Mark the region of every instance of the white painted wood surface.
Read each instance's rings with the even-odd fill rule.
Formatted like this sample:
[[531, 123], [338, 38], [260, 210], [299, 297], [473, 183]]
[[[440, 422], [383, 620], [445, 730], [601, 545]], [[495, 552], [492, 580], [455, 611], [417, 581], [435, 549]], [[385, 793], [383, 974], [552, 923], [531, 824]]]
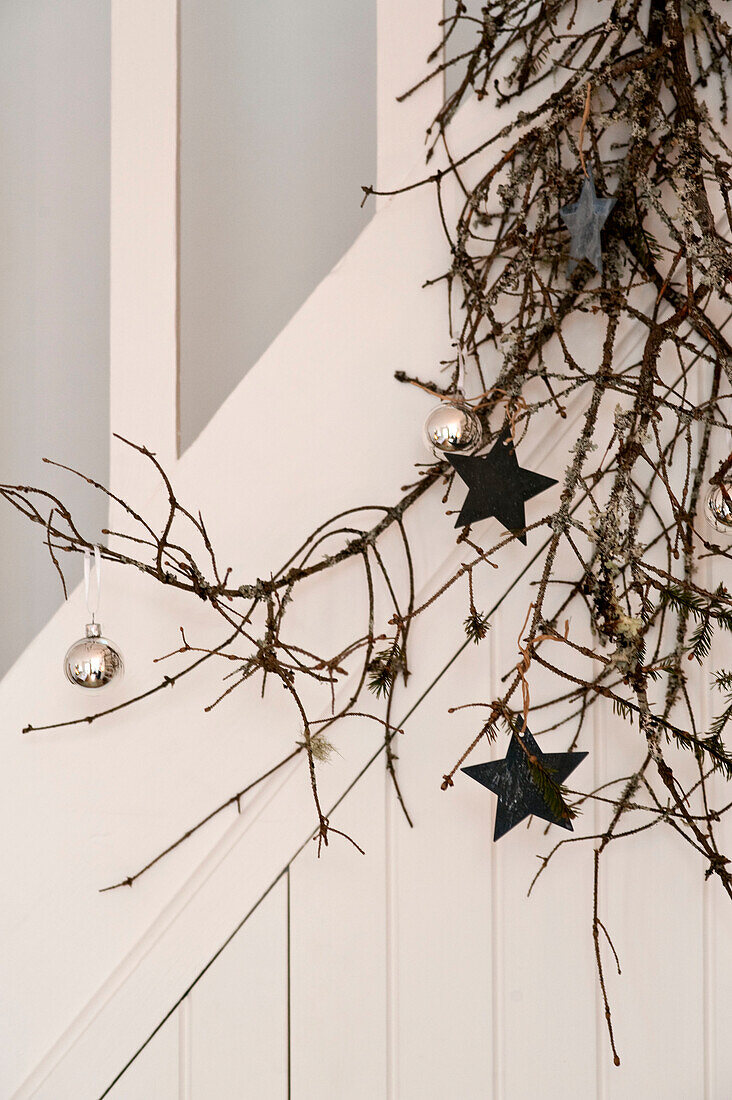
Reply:
[[[131, 890], [99, 895], [97, 888], [128, 873], [291, 746], [294, 724], [283, 698], [240, 692], [231, 704], [202, 715], [219, 682], [207, 672], [99, 725], [20, 737], [25, 722], [78, 715], [84, 706], [57, 673], [60, 656], [84, 620], [77, 591], [0, 686], [7, 735], [0, 743], [2, 773], [13, 778], [0, 807], [2, 881], [13, 883], [0, 912], [0, 1096], [41, 1100], [235, 1100], [242, 1096], [387, 1100], [522, 1100], [531, 1096], [726, 1100], [732, 1093], [732, 1066], [726, 1036], [732, 990], [732, 955], [725, 901], [674, 837], [654, 829], [643, 848], [615, 845], [608, 857], [600, 904], [621, 954], [623, 977], [607, 973], [624, 1065], [611, 1067], [592, 968], [590, 851], [567, 849], [526, 900], [537, 858], [556, 838], [521, 829], [491, 845], [493, 799], [466, 778], [443, 794], [439, 782], [476, 726], [475, 712], [446, 713], [448, 705], [493, 697], [530, 595], [524, 580], [503, 597], [538, 545], [502, 555], [500, 573], [480, 579], [480, 606], [495, 609], [488, 641], [464, 649], [421, 703], [420, 698], [462, 645], [465, 592], [455, 585], [439, 609], [415, 621], [412, 678], [398, 698], [400, 776], [416, 827], [408, 829], [383, 773], [378, 729], [355, 720], [336, 737], [338, 753], [322, 774], [323, 800], [335, 822], [363, 843], [364, 857], [336, 837], [319, 862], [308, 839], [313, 820], [307, 776], [299, 760], [260, 789], [238, 816], [221, 817]], [[447, 262], [430, 193], [421, 190], [384, 206], [335, 271], [324, 281], [179, 462], [175, 460], [174, 195], [174, 1], [118, 1], [114, 13], [112, 302], [113, 424], [154, 447], [168, 461], [183, 499], [202, 505], [213, 539], [244, 582], [261, 574], [322, 517], [361, 499], [390, 502], [421, 452], [418, 429], [428, 400], [392, 383], [393, 369], [427, 373], [448, 351], [441, 290], [419, 288]], [[108, 571], [103, 622], [128, 655], [127, 695], [158, 681], [152, 658], [170, 649], [180, 621], [203, 643], [214, 637], [204, 611], [128, 573]], [[408, 517], [420, 591], [431, 591], [462, 559], [435, 493]], [[348, 629], [361, 578], [351, 567], [308, 591], [294, 619], [321, 633]], [[591, 753], [577, 784], [638, 759], [637, 732], [602, 721], [582, 736]], [[164, 515], [164, 503], [131, 454], [115, 449], [115, 488]], [[521, 460], [559, 476], [563, 441], [550, 420], [521, 450]], [[270, 408], [274, 392], [283, 449], [273, 447], [265, 418], [241, 441], [241, 418], [252, 404]], [[479, 120], [469, 104], [455, 134], [468, 140]], [[571, 442], [582, 408], [574, 404], [563, 434]], [[41, 697], [28, 684], [39, 668], [48, 686]], [[267, 455], [267, 485], [256, 473]], [[327, 413], [327, 431], [311, 432]]]
[[[181, 1025], [178, 1015], [170, 1018], [108, 1095], [113, 1100], [140, 1100], [153, 1097], [157, 1100], [181, 1100], [186, 1096], [181, 1091], [181, 1082], [185, 1079], [181, 1071], [179, 1037]], [[68, 1092], [68, 1100], [72, 1100], [84, 1086], [79, 1081], [76, 1092]]]
[[287, 877], [283, 877], [191, 992], [180, 1010], [186, 1013], [185, 1063], [188, 1075], [187, 1092], [191, 1097], [286, 1097], [288, 1054], [288, 957], [287, 946], [289, 903]]
[[384, 855], [385, 827], [385, 783], [382, 769], [375, 765], [346, 797], [337, 813], [338, 826], [357, 838], [367, 854], [363, 857], [336, 836], [331, 839], [331, 850], [318, 861], [315, 845], [310, 842], [293, 864], [290, 872], [291, 890], [290, 942], [291, 958], [290, 995], [291, 1015], [291, 1096], [341, 1096], [361, 1100], [387, 1095], [387, 974]]

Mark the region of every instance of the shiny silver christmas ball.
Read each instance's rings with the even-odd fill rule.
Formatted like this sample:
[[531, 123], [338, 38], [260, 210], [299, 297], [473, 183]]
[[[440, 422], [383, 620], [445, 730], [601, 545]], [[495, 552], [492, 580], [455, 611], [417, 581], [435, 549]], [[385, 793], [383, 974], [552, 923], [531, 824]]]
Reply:
[[706, 513], [713, 527], [719, 532], [732, 537], [732, 482], [725, 482], [724, 490], [721, 486], [712, 486], [706, 498]]
[[481, 423], [475, 412], [466, 405], [458, 401], [444, 401], [430, 412], [424, 424], [424, 435], [427, 446], [437, 455], [443, 453], [464, 452], [474, 449], [480, 444], [482, 437]]
[[117, 648], [107, 639], [101, 636], [101, 627], [95, 623], [86, 625], [86, 637], [74, 642], [67, 652], [64, 661], [64, 669], [67, 679], [73, 684], [81, 687], [94, 689], [103, 688], [113, 681], [121, 680], [124, 673], [123, 659]]

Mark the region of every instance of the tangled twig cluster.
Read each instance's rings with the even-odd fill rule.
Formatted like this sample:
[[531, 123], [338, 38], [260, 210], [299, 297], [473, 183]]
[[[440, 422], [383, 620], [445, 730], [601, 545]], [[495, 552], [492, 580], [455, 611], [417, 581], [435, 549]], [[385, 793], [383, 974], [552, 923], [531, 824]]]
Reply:
[[[507, 418], [514, 433], [529, 433], [538, 414], [564, 417], [569, 399], [582, 401], [583, 421], [564, 473], [558, 510], [531, 525], [546, 537], [515, 665], [508, 668], [502, 697], [485, 702], [489, 715], [441, 783], [446, 790], [469, 753], [504, 721], [514, 737], [531, 714], [533, 733], [547, 713], [549, 729], [567, 727], [572, 747], [591, 707], [610, 703], [617, 717], [638, 725], [643, 757], [632, 776], [609, 777], [597, 791], [580, 793], [559, 788], [534, 760], [541, 789], [567, 817], [589, 800], [607, 809], [608, 822], [600, 834], [563, 839], [541, 862], [540, 875], [560, 846], [584, 840], [595, 845], [594, 943], [613, 1056], [618, 1061], [605, 989], [597, 896], [601, 858], [612, 841], [665, 823], [693, 848], [732, 900], [732, 876], [714, 830], [732, 804], [712, 807], [710, 776], [732, 772], [722, 735], [732, 714], [732, 671], [716, 670], [722, 708], [707, 729], [693, 705], [690, 681], [709, 656], [714, 631], [732, 631], [732, 601], [725, 587], [706, 583], [701, 559], [728, 560], [698, 517], [708, 483], [720, 484], [732, 466], [732, 455], [712, 470], [710, 452], [729, 453], [729, 402], [732, 395], [732, 349], [723, 331], [732, 310], [732, 214], [728, 191], [732, 154], [721, 132], [727, 117], [726, 83], [732, 67], [732, 33], [706, 0], [605, 0], [582, 11], [576, 0], [491, 0], [474, 16], [462, 0], [454, 0], [425, 80], [438, 79], [450, 68], [453, 88], [428, 133], [428, 160], [440, 149], [445, 165], [404, 189], [434, 187], [452, 260], [444, 275], [452, 334], [460, 350], [445, 386], [397, 375], [443, 397], [457, 392], [460, 354], [466, 353], [487, 442], [497, 438]], [[296, 746], [268, 775], [299, 753], [306, 754], [316, 811], [318, 844], [337, 831], [324, 815], [318, 793], [318, 767], [331, 750], [328, 731], [345, 716], [367, 714], [384, 728], [386, 764], [405, 812], [394, 758], [392, 707], [397, 681], [408, 674], [410, 625], [461, 578], [468, 578], [467, 638], [480, 643], [490, 624], [475, 604], [473, 578], [514, 535], [484, 547], [468, 527], [457, 538], [469, 556], [442, 587], [417, 607], [411, 551], [402, 517], [433, 487], [451, 491], [451, 471], [445, 462], [427, 466], [394, 507], [349, 509], [320, 526], [270, 579], [239, 585], [220, 569], [201, 516], [183, 506], [153, 453], [136, 447], [159, 471], [170, 505], [162, 533], [115, 497], [134, 530], [118, 533], [104, 556], [206, 601], [225, 624], [226, 636], [218, 647], [200, 651], [183, 636], [178, 652], [196, 659], [122, 708], [162, 689], [205, 662], [227, 662], [229, 681], [214, 705], [254, 677], [279, 680], [293, 701], [298, 731]], [[336, 654], [317, 655], [286, 636], [287, 612], [303, 581], [353, 558], [362, 564], [368, 593], [367, 630]], [[604, 235], [604, 273], [599, 277], [586, 261], [567, 277], [567, 238], [558, 209], [576, 199], [583, 173], [590, 165], [600, 193], [618, 196]], [[91, 546], [61, 501], [37, 488], [1, 486], [3, 497], [45, 530], [51, 558]], [[470, 94], [505, 109], [510, 119], [496, 134], [456, 158], [450, 151], [451, 125], [459, 107]], [[601, 330], [596, 361], [573, 350], [572, 323], [577, 316]], [[333, 701], [326, 721], [310, 717], [299, 688], [302, 682], [320, 683]], [[532, 671], [539, 666], [557, 683], [553, 697], [531, 701]], [[396, 570], [379, 549], [386, 531], [398, 533], [402, 558]], [[675, 757], [677, 749], [691, 750], [697, 778], [681, 782]], [[640, 335], [641, 354], [632, 363], [617, 350], [628, 330]], [[376, 586], [388, 594], [389, 618], [376, 624]], [[446, 61], [453, 40], [470, 31], [473, 45]], [[240, 802], [262, 775], [211, 812], [209, 818]], [[352, 689], [336, 707], [334, 685], [347, 671]], [[447, 189], [462, 196], [457, 218], [448, 217]], [[385, 702], [378, 716], [362, 703], [369, 691]], [[165, 854], [116, 885], [130, 885]], [[607, 446], [599, 462], [590, 459], [600, 440]], [[170, 851], [205, 823], [201, 821], [165, 851]], [[565, 550], [573, 566], [558, 574]], [[609, 438], [602, 437], [613, 401]]]

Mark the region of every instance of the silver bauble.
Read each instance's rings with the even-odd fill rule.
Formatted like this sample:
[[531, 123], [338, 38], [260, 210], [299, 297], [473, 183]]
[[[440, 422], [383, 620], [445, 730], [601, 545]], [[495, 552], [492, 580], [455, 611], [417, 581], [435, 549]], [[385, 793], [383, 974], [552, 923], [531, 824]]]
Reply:
[[732, 482], [725, 482], [724, 490], [721, 486], [712, 486], [706, 498], [706, 514], [713, 527], [719, 532], [732, 537]]
[[107, 639], [101, 636], [101, 627], [96, 622], [86, 625], [86, 637], [74, 642], [67, 652], [64, 661], [64, 669], [66, 677], [72, 684], [85, 688], [95, 689], [104, 688], [113, 681], [121, 680], [124, 673], [123, 659], [118, 649]]
[[480, 444], [482, 437], [481, 423], [475, 412], [469, 406], [457, 401], [444, 401], [430, 412], [424, 424], [424, 435], [427, 446], [437, 455], [444, 453], [466, 452], [475, 448]]

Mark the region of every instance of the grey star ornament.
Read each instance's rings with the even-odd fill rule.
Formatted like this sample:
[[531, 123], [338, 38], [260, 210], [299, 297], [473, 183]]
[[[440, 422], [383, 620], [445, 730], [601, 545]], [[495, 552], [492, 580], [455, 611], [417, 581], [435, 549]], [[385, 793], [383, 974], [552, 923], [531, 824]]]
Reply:
[[585, 176], [578, 201], [567, 205], [560, 209], [560, 215], [571, 234], [570, 247], [570, 257], [566, 272], [571, 275], [581, 260], [587, 258], [601, 275], [603, 270], [602, 257], [601, 231], [617, 199], [616, 195], [599, 199], [596, 194], [593, 175], [591, 171]]
[[[498, 796], [493, 841], [498, 840], [527, 817], [535, 816], [573, 832], [571, 821], [553, 811], [532, 776], [525, 753], [513, 735], [505, 759], [464, 767], [462, 771]], [[551, 775], [556, 784], [561, 785], [587, 756], [588, 752], [542, 753], [530, 732], [527, 728], [520, 740], [523, 745]]]

